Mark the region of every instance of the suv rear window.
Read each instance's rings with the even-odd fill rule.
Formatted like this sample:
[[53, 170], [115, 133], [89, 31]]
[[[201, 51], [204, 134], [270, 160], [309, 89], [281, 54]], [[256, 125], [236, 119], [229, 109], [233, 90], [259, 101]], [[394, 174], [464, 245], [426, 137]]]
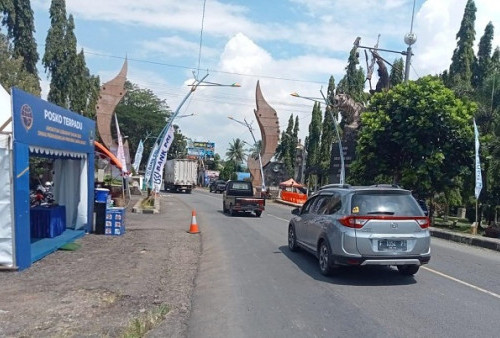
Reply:
[[360, 215], [364, 216], [369, 215], [384, 215], [407, 216], [422, 216], [424, 215], [417, 202], [409, 193], [398, 191], [366, 191], [358, 192], [353, 195], [351, 201], [351, 213], [355, 215]]

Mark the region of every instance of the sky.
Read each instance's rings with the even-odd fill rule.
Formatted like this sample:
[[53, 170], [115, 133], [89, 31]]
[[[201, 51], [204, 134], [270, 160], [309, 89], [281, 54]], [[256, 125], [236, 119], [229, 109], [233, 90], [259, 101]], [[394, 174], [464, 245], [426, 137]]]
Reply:
[[[88, 69], [104, 83], [115, 77], [122, 67], [124, 60], [128, 59], [128, 80], [166, 100], [173, 112], [180, 107], [180, 115], [193, 115], [176, 120], [183, 134], [194, 141], [215, 142], [215, 151], [224, 158], [229, 144], [237, 137], [253, 145], [252, 136], [246, 127], [235, 122], [227, 117], [252, 123], [257, 141], [261, 138], [254, 112], [256, 84], [259, 80], [264, 99], [277, 111], [281, 131], [286, 129], [290, 115], [299, 117], [299, 137], [302, 143], [307, 135], [314, 102], [289, 95], [294, 92], [307, 97], [321, 97], [321, 90], [326, 91], [330, 76], [334, 76], [336, 83], [344, 76], [348, 57], [356, 37], [361, 37], [360, 45], [374, 47], [379, 36], [379, 47], [395, 51], [379, 53], [390, 62], [404, 55], [397, 53], [408, 49], [403, 37], [412, 30], [418, 39], [412, 47], [413, 52], [410, 81], [429, 74], [436, 75], [449, 68], [465, 6], [467, 0], [273, 0], [182, 0], [119, 0], [67, 0], [67, 14], [74, 15], [76, 36], [79, 50], [84, 49]], [[500, 7], [497, 0], [477, 0], [475, 49], [488, 22], [492, 22], [496, 30], [493, 47], [500, 46]], [[51, 0], [32, 0], [31, 4], [35, 15], [36, 38], [41, 59], [43, 56], [47, 32], [50, 26], [49, 9]], [[201, 79], [207, 74], [206, 81], [222, 84], [238, 83], [242, 87], [199, 87], [184, 104], [180, 106], [195, 78]], [[46, 98], [50, 80], [40, 64], [40, 75], [42, 82], [42, 96]], [[366, 71], [365, 53], [360, 50], [361, 64]], [[415, 9], [412, 28], [412, 10], [415, 2]], [[376, 85], [376, 70], [371, 84]]]

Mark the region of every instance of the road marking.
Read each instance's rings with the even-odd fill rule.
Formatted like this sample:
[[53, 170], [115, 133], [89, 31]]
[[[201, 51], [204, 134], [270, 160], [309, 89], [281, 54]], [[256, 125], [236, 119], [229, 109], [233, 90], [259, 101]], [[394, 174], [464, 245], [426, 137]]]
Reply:
[[494, 297], [500, 299], [500, 295], [490, 291], [481, 288], [461, 280], [440, 272], [427, 267], [421, 267], [424, 269], [448, 279], [469, 287], [478, 291], [485, 293]]
[[269, 216], [273, 217], [279, 220], [286, 221], [284, 222], [289, 222], [289, 220], [278, 217], [268, 213], [268, 217]]

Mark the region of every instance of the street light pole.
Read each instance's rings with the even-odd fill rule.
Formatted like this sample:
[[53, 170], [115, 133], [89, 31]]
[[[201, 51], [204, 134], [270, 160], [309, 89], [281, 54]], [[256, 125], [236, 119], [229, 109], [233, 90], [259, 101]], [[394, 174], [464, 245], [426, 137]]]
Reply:
[[411, 24], [410, 31], [409, 33], [405, 35], [404, 40], [407, 45], [408, 45], [406, 55], [405, 73], [405, 77], [404, 79], [406, 83], [409, 79], [411, 62], [412, 53], [412, 49], [411, 46], [416, 42], [417, 38], [415, 34], [413, 32], [413, 25], [415, 6], [415, 0], [413, 2], [413, 6]]
[[[330, 110], [330, 114], [334, 123], [335, 128], [338, 141], [340, 161], [340, 174], [339, 183], [344, 185], [345, 179], [345, 167], [343, 149], [342, 143], [339, 131], [339, 125], [337, 120], [334, 115], [332, 110]], [[322, 103], [319, 98], [307, 97], [301, 96], [297, 93], [292, 93], [291, 96], [306, 99], [318, 103]], [[326, 109], [333, 106], [326, 98], [321, 91], [323, 97], [323, 101], [326, 105]]]
[[[261, 176], [261, 195], [266, 190], [264, 174], [261, 156], [260, 151], [259, 150], [258, 154]], [[255, 145], [257, 142], [253, 133], [253, 129], [251, 125], [244, 118], [244, 122], [237, 120], [230, 116], [228, 118], [248, 128], [252, 137]]]

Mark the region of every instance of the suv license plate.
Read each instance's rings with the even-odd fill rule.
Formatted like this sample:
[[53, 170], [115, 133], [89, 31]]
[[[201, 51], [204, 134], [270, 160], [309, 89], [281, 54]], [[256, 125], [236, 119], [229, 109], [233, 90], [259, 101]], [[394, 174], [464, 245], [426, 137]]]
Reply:
[[386, 239], [382, 240], [378, 240], [378, 250], [381, 251], [406, 251], [407, 249], [407, 241], [405, 240], [391, 240]]

